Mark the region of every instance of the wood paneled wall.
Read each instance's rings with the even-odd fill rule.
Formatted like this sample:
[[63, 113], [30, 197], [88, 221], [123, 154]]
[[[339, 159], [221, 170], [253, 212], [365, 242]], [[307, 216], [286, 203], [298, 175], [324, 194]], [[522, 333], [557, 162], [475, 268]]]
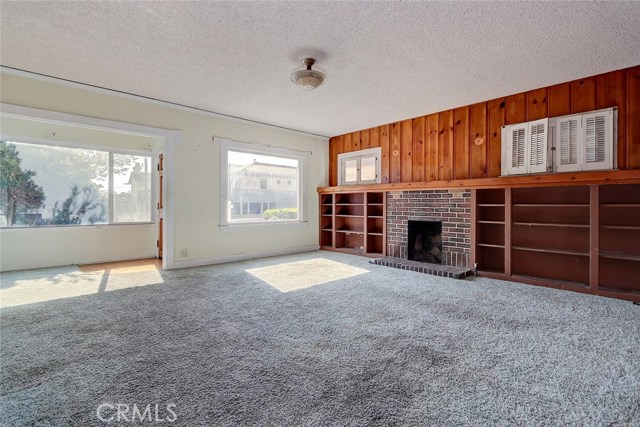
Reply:
[[618, 106], [618, 169], [640, 169], [640, 66], [636, 66], [548, 87], [533, 90], [433, 114], [397, 122], [330, 138], [329, 186], [337, 186], [337, 156], [341, 153], [376, 147], [382, 147], [382, 183], [413, 182], [493, 177], [499, 176], [501, 169], [501, 126], [547, 117], [553, 117]]

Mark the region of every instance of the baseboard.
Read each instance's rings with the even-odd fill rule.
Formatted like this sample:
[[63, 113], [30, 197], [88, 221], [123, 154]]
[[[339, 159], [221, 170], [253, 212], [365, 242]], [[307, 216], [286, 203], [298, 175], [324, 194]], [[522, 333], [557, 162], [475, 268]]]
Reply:
[[276, 256], [287, 255], [304, 252], [314, 251], [319, 249], [319, 245], [307, 245], [298, 247], [276, 250], [261, 251], [229, 255], [222, 256], [180, 261], [175, 261], [170, 269], [175, 269], [211, 265], [239, 261]]

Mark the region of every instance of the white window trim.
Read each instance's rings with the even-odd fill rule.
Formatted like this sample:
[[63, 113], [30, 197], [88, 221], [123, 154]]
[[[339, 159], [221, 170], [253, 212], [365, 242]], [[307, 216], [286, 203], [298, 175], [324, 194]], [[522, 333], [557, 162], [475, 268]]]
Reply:
[[[107, 201], [107, 222], [103, 223], [89, 224], [62, 224], [38, 226], [28, 226], [14, 227], [8, 226], [0, 227], [1, 230], [22, 229], [43, 229], [61, 227], [65, 228], [76, 227], [108, 227], [124, 225], [148, 225], [156, 223], [157, 184], [153, 166], [158, 155], [151, 150], [133, 150], [88, 144], [74, 143], [63, 141], [42, 139], [27, 137], [15, 137], [2, 134], [0, 138], [5, 141], [19, 143], [42, 146], [95, 151], [106, 152], [108, 156], [108, 168], [109, 172], [108, 179], [109, 191]], [[140, 156], [151, 158], [151, 168], [152, 175], [151, 184], [150, 221], [127, 221], [117, 222], [113, 220], [113, 154]]]
[[[372, 148], [338, 154], [338, 169], [339, 185], [341, 186], [369, 184], [381, 183], [381, 147]], [[360, 179], [360, 162], [362, 158], [372, 157], [376, 156], [376, 176], [375, 180], [368, 180], [364, 181]], [[344, 179], [345, 170], [344, 169], [344, 163], [349, 160], [353, 160], [354, 159], [358, 161], [358, 178], [356, 182], [352, 182], [346, 183]]]
[[[289, 228], [307, 225], [307, 215], [306, 172], [308, 165], [310, 152], [306, 152], [256, 143], [240, 142], [224, 138], [216, 138], [220, 143], [220, 168], [221, 172], [220, 189], [220, 222], [219, 226], [221, 231], [241, 231], [254, 230], [258, 228]], [[228, 183], [228, 150], [291, 158], [299, 161], [298, 198], [298, 219], [287, 221], [260, 221], [245, 223], [231, 223], [228, 218], [228, 204], [229, 200]]]

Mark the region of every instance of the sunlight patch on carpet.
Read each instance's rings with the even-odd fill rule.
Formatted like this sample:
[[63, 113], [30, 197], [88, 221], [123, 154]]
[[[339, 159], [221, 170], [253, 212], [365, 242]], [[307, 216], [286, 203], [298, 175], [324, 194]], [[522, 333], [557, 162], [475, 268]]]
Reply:
[[370, 272], [367, 270], [323, 258], [316, 258], [309, 260], [278, 264], [266, 267], [255, 268], [246, 270], [249, 273], [282, 292], [288, 292], [306, 288], [338, 280], [356, 276]]
[[75, 266], [69, 266], [38, 270], [31, 270], [3, 273], [0, 277], [0, 308], [47, 301], [101, 293], [134, 287], [160, 284], [165, 283], [159, 270], [150, 268], [124, 269], [115, 268], [90, 271], [85, 271]]
[[158, 271], [162, 269], [162, 260], [157, 258], [151, 258], [147, 259], [134, 260], [100, 263], [79, 265], [78, 267], [81, 272], [99, 272], [103, 273], [107, 271], [111, 274], [123, 274], [157, 270]]

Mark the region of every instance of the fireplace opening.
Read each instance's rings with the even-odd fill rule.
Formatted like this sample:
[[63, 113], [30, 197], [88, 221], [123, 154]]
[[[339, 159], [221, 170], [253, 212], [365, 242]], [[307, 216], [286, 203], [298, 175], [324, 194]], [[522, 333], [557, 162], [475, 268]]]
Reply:
[[431, 263], [442, 264], [442, 222], [438, 221], [410, 221], [408, 223], [408, 259], [422, 262]]

